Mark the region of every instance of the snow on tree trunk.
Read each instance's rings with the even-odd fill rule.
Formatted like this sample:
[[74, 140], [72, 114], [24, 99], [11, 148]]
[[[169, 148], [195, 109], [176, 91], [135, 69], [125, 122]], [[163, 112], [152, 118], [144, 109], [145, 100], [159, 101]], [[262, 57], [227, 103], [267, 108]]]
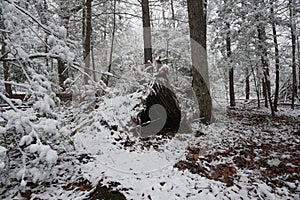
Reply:
[[143, 28], [144, 46], [144, 62], [145, 64], [149, 62], [148, 61], [152, 62], [152, 51], [151, 34], [150, 16], [149, 9], [149, 1], [147, 0], [142, 0], [142, 10]]

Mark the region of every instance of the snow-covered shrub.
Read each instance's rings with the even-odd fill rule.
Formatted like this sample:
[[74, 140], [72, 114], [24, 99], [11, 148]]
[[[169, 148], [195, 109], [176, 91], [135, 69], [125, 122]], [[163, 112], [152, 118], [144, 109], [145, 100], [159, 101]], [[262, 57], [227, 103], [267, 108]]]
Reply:
[[[60, 130], [61, 125], [58, 121], [59, 117], [58, 113], [60, 108], [58, 102], [55, 91], [58, 87], [55, 81], [49, 72], [56, 71], [54, 67], [58, 59], [62, 60], [70, 66], [76, 56], [72, 53], [70, 45], [71, 41], [67, 41], [65, 28], [58, 25], [50, 21], [55, 19], [50, 18], [48, 25], [41, 23], [32, 10], [33, 6], [23, 7], [22, 1], [0, 1], [1, 13], [1, 29], [4, 30], [7, 56], [7, 58], [11, 60], [9, 66], [10, 79], [13, 89], [13, 93], [26, 93], [26, 101], [16, 100], [11, 100], [5, 96], [4, 82], [1, 82], [0, 89], [0, 102], [6, 104], [0, 115], [0, 170], [5, 170], [5, 173], [0, 172], [0, 184], [8, 180], [12, 184], [20, 183], [23, 187], [28, 182], [35, 182], [44, 181], [48, 178], [52, 168], [57, 162], [59, 158], [59, 154], [66, 148], [66, 134]], [[44, 39], [49, 39], [49, 45]], [[50, 60], [53, 65], [50, 65]]]

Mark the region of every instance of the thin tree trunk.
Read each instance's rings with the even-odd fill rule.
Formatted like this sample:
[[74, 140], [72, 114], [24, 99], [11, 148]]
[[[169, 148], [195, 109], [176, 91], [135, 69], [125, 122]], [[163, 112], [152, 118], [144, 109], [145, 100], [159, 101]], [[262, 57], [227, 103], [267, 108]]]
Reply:
[[294, 109], [295, 107], [295, 97], [297, 93], [297, 87], [296, 62], [296, 26], [295, 21], [294, 4], [293, 0], [289, 0], [290, 19], [291, 33], [292, 51], [292, 76], [293, 80], [292, 87], [292, 99], [291, 108]]
[[174, 2], [173, 1], [175, 0], [171, 0], [171, 4], [170, 2], [171, 6], [171, 13], [172, 25], [174, 29], [175, 27], [175, 17], [174, 6]]
[[68, 76], [67, 75], [65, 63], [62, 59], [59, 58], [57, 61], [58, 61], [58, 77], [59, 85], [64, 91], [65, 87], [64, 89], [64, 83]]
[[260, 85], [259, 84], [260, 82], [256, 80], [257, 75], [256, 77], [253, 67], [251, 65], [251, 69], [253, 76], [255, 87], [256, 93], [257, 95], [258, 105], [257, 105], [259, 109], [260, 107]]
[[[8, 81], [9, 79], [9, 67], [7, 61], [5, 61], [5, 58], [7, 58], [6, 49], [5, 37], [4, 34], [6, 33], [3, 33], [2, 36], [1, 54], [4, 55], [3, 67], [4, 73], [4, 81]], [[11, 84], [5, 83], [5, 91], [7, 95], [7, 96], [11, 97], [12, 95], [12, 89]]]
[[246, 73], [245, 88], [245, 94], [246, 100], [247, 102], [250, 98], [250, 76], [248, 68], [246, 68]]
[[235, 107], [235, 100], [234, 83], [234, 70], [232, 66], [231, 55], [232, 54], [231, 49], [231, 45], [230, 28], [230, 24], [228, 23], [226, 23], [228, 31], [226, 38], [226, 42], [227, 58], [229, 61], [230, 68], [229, 71], [229, 85], [230, 103], [230, 107]]
[[[112, 33], [111, 44], [110, 55], [109, 62], [108, 71], [110, 74], [111, 70], [113, 56], [114, 44], [115, 35], [116, 25], [116, 12], [115, 14], [116, 8], [116, 0], [114, 0], [113, 5], [113, 28]], [[106, 76], [104, 83], [107, 85], [108, 85], [109, 77], [110, 76]]]
[[[279, 47], [277, 39], [277, 34], [275, 20], [273, 4], [272, 4], [271, 5], [271, 12], [270, 10], [273, 19], [272, 20], [272, 24], [273, 38], [275, 50], [275, 63], [276, 75], [275, 86], [274, 103], [274, 111], [277, 112], [278, 110], [279, 86], [279, 81], [280, 71], [279, 73], [280, 66], [279, 51]], [[271, 4], [272, 2], [271, 0]]]
[[265, 107], [268, 108], [268, 101], [267, 90], [266, 83], [264, 79], [263, 77], [261, 81], [262, 81], [262, 92], [264, 99]]
[[268, 106], [267, 101], [269, 101], [271, 112], [272, 116], [275, 116], [275, 114], [272, 102], [271, 93], [271, 86], [269, 76], [269, 68], [268, 59], [267, 61], [268, 54], [266, 48], [266, 33], [264, 25], [260, 24], [258, 26], [258, 36], [260, 44], [259, 48], [261, 51], [261, 63], [262, 61], [264, 79], [265, 79], [266, 94], [265, 94], [267, 98], [265, 98], [266, 102], [266, 107]]
[[298, 91], [300, 91], [300, 41], [298, 36], [297, 35], [297, 39], [298, 43], [297, 41], [298, 56]]
[[84, 75], [84, 83], [87, 84], [88, 84], [89, 77], [88, 77], [90, 74], [90, 59], [91, 43], [92, 25], [91, 21], [92, 9], [92, 0], [86, 0], [86, 24], [85, 41], [84, 48], [85, 46], [84, 57], [85, 66], [84, 70], [85, 74]]
[[86, 24], [86, 8], [85, 4], [86, 4], [85, 0], [82, 0], [82, 6], [83, 4], [82, 11], [82, 38], [84, 42], [85, 39]]
[[93, 76], [95, 82], [97, 82], [96, 73], [95, 61], [94, 56], [94, 48], [92, 45], [91, 50], [91, 54], [92, 62]]
[[144, 62], [146, 65], [149, 61], [152, 62], [152, 52], [151, 31], [150, 18], [149, 5], [149, 1], [147, 0], [142, 0], [142, 11], [143, 25], [143, 29], [144, 47]]
[[206, 22], [203, 5], [203, 1], [193, 0], [187, 0], [188, 9], [188, 13], [190, 33], [191, 52], [192, 62], [192, 69], [193, 79], [192, 84], [195, 95], [198, 103], [200, 114], [200, 118], [201, 122], [206, 123], [210, 123], [212, 115], [212, 100], [210, 95], [210, 91], [208, 71], [207, 55], [206, 46]]

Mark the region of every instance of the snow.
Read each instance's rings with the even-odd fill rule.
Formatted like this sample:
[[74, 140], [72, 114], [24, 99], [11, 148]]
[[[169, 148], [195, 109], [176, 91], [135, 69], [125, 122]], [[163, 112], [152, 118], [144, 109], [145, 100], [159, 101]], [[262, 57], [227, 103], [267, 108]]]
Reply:
[[56, 163], [58, 158], [57, 152], [54, 150], [49, 147], [51, 146], [39, 144], [31, 144], [29, 147], [30, 152], [32, 153], [36, 153], [38, 154], [40, 159], [44, 160], [50, 165], [52, 165]]
[[[98, 103], [98, 109], [74, 102], [74, 106], [57, 108], [61, 112], [55, 119], [44, 117], [31, 117], [10, 111], [5, 112], [4, 116], [11, 116], [7, 127], [19, 127], [24, 130], [24, 125], [33, 127], [21, 133], [28, 133], [20, 137], [19, 145], [21, 149], [35, 158], [31, 167], [21, 167], [15, 170], [15, 177], [21, 187], [25, 189], [30, 181], [37, 183], [55, 180], [57, 184], [52, 184], [48, 187], [39, 186], [34, 192], [35, 197], [53, 199], [61, 198], [66, 199], [86, 199], [90, 193], [77, 190], [67, 191], [61, 188], [76, 181], [80, 178], [88, 179], [94, 187], [100, 180], [102, 185], [110, 185], [113, 181], [121, 184], [113, 188], [124, 194], [127, 199], [248, 199], [283, 199], [292, 198], [297, 199], [297, 193], [291, 194], [291, 190], [299, 191], [299, 182], [286, 181], [282, 187], [272, 188], [265, 180], [261, 179], [260, 173], [283, 166], [297, 168], [293, 160], [293, 156], [287, 149], [281, 153], [276, 151], [262, 150], [258, 148], [267, 143], [272, 144], [275, 148], [277, 144], [285, 144], [294, 146], [297, 139], [288, 130], [293, 126], [275, 121], [277, 125], [272, 127], [272, 121], [252, 118], [248, 118], [248, 111], [241, 115], [243, 119], [229, 119], [224, 110], [219, 111], [216, 116], [217, 121], [210, 125], [193, 125], [193, 132], [186, 134], [177, 134], [172, 138], [164, 138], [160, 136], [151, 136], [148, 140], [144, 141], [133, 135], [131, 121], [141, 108], [137, 105], [143, 96], [140, 92], [129, 95], [119, 96], [105, 96]], [[236, 167], [236, 174], [233, 178], [233, 185], [229, 186], [220, 181], [208, 178], [202, 174], [193, 174], [187, 169], [183, 171], [173, 167], [177, 162], [186, 160], [187, 147], [198, 147], [200, 151], [196, 163], [212, 173], [213, 167], [222, 164]], [[266, 164], [254, 169], [234, 166], [237, 158], [249, 162]], [[55, 143], [40, 140], [52, 136], [65, 142], [73, 144], [74, 148], [56, 146]], [[5, 168], [5, 156], [6, 148], [0, 154], [0, 170]], [[89, 155], [92, 159], [85, 158], [80, 163], [77, 159], [77, 155]], [[208, 156], [215, 156], [217, 152], [223, 154], [217, 158], [207, 162]], [[110, 130], [104, 121], [109, 125], [117, 125], [116, 131]], [[195, 137], [196, 130], [203, 132], [202, 136]], [[28, 109], [27, 114], [33, 113], [35, 109]], [[125, 141], [134, 143], [126, 146]], [[146, 142], [152, 142], [148, 147]], [[74, 134], [71, 139], [69, 134]], [[3, 133], [8, 129], [3, 129]], [[228, 148], [233, 148], [229, 152]]]
[[19, 184], [23, 187], [24, 187], [28, 184], [27, 183], [26, 181], [22, 179], [21, 183]]
[[4, 170], [5, 165], [4, 160], [6, 153], [7, 149], [1, 146], [0, 147], [0, 172], [3, 168]]
[[19, 143], [20, 146], [27, 145], [29, 145], [33, 140], [33, 139], [30, 135], [26, 135], [22, 137]]
[[56, 163], [58, 158], [57, 152], [51, 149], [50, 149], [47, 151], [46, 158], [45, 158], [49, 165], [52, 165]]
[[280, 160], [276, 158], [276, 159], [269, 160], [267, 161], [268, 165], [272, 166], [270, 167], [276, 166], [274, 167], [280, 166], [278, 165], [282, 162]]

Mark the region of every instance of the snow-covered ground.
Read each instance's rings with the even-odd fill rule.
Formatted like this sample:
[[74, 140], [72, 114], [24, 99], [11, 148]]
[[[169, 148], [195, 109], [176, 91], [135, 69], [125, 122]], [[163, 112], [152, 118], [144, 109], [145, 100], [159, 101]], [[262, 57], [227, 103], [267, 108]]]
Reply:
[[[74, 148], [66, 147], [63, 151], [57, 148], [58, 156], [57, 162], [50, 170], [46, 180], [34, 183], [29, 181], [25, 184], [13, 184], [19, 180], [11, 179], [0, 190], [0, 199], [20, 199], [24, 198], [51, 199], [95, 199], [96, 186], [107, 186], [109, 190], [121, 192], [127, 199], [300, 199], [300, 159], [300, 138], [299, 131], [300, 127], [299, 110], [288, 116], [288, 109], [283, 109], [277, 117], [271, 118], [266, 110], [251, 109], [251, 112], [242, 108], [232, 111], [221, 109], [215, 112], [216, 122], [210, 125], [193, 125], [193, 133], [177, 134], [173, 137], [159, 136], [144, 138], [135, 137], [132, 133], [128, 132], [130, 120], [136, 113], [133, 106], [138, 100], [139, 96], [132, 96], [118, 97], [100, 102], [97, 109], [89, 109], [77, 110], [73, 107], [63, 108], [57, 119], [62, 127], [59, 131], [68, 137]], [[0, 156], [6, 151], [0, 149]], [[112, 130], [111, 125], [118, 127]]]

